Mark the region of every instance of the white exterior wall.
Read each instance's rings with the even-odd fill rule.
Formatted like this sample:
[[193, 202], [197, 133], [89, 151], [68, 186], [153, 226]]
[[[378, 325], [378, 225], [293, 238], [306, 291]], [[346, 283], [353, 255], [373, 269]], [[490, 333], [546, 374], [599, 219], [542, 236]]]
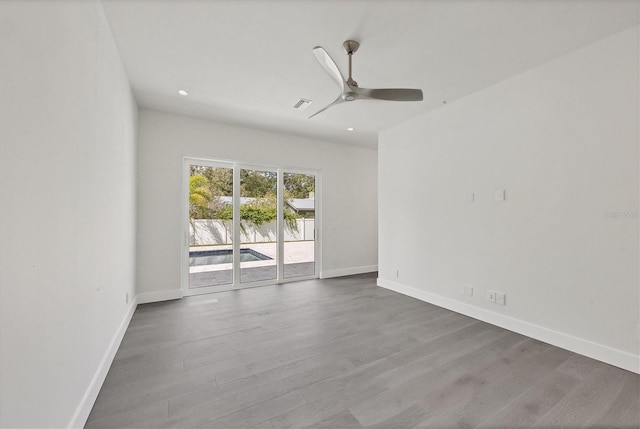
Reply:
[[181, 243], [186, 225], [182, 224], [183, 197], [182, 186], [183, 156], [247, 162], [262, 165], [321, 170], [321, 194], [322, 277], [373, 271], [377, 270], [377, 150], [264, 131], [145, 109], [139, 109], [138, 191], [138, 257], [137, 282], [142, 301], [174, 298], [181, 296], [180, 282], [181, 266]]
[[[382, 133], [379, 145], [379, 284], [527, 334], [634, 371], [639, 371], [638, 335], [640, 310], [638, 233], [639, 155], [639, 63], [638, 26], [555, 60]], [[506, 293], [505, 307], [487, 301], [486, 293], [490, 289]], [[506, 202], [495, 202], [494, 192], [506, 189]], [[462, 295], [465, 284], [474, 288], [473, 298]], [[475, 203], [464, 202], [467, 193], [475, 193]], [[611, 213], [627, 213], [631, 215], [612, 217]]]
[[[189, 229], [190, 233], [190, 237], [189, 244], [193, 246], [229, 244], [233, 242], [232, 222], [218, 219], [195, 219], [190, 221]], [[277, 226], [276, 221], [270, 221], [258, 226], [251, 224], [243, 223], [244, 227], [241, 231], [241, 242], [275, 242], [276, 238], [276, 230]], [[290, 228], [285, 225], [284, 232], [284, 241], [293, 241], [314, 240], [315, 219], [310, 218], [295, 219], [296, 224], [296, 228]]]
[[0, 267], [0, 428], [42, 428], [83, 427], [135, 306], [135, 145], [137, 109], [99, 1], [9, 1], [0, 1]]

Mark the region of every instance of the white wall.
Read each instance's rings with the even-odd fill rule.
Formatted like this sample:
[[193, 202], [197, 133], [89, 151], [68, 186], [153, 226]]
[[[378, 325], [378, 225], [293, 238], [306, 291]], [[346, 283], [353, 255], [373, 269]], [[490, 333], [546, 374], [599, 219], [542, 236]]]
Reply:
[[[379, 147], [379, 284], [496, 323], [638, 372], [639, 279], [638, 268], [639, 113], [638, 26], [613, 36], [381, 133]], [[487, 302], [485, 296], [488, 288], [507, 293], [506, 307]], [[506, 202], [494, 202], [495, 190], [506, 189]], [[463, 295], [463, 284], [476, 288], [472, 298]], [[465, 203], [465, 193], [475, 193], [475, 203]], [[409, 226], [417, 223], [426, 226], [418, 231]], [[612, 212], [628, 214], [620, 217], [611, 216]]]
[[137, 110], [100, 4], [93, 1], [0, 1], [0, 188], [1, 192], [0, 215], [0, 427], [52, 428], [83, 425], [97, 393], [133, 307], [125, 302], [125, 293], [134, 296], [135, 234], [135, 135]]
[[233, 160], [275, 166], [285, 166], [322, 170], [322, 182], [322, 273], [323, 277], [376, 270], [377, 264], [377, 151], [370, 149], [332, 143], [219, 123], [145, 109], [140, 109], [139, 116], [138, 186], [138, 257], [137, 284], [143, 301], [179, 296], [182, 230], [181, 211], [185, 202], [181, 200], [182, 160], [184, 156]]

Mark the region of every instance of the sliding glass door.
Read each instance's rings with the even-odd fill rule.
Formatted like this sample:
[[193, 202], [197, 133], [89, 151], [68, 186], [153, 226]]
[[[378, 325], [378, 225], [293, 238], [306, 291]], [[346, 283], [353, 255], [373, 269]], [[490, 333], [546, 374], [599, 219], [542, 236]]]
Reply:
[[232, 243], [233, 231], [233, 201], [232, 197], [233, 183], [233, 169], [226, 166], [210, 162], [206, 163], [188, 163], [188, 289], [213, 288], [221, 288], [233, 284], [233, 257], [234, 251]]
[[318, 277], [317, 257], [319, 244], [318, 173], [313, 171], [289, 169], [192, 158], [185, 158], [185, 241], [183, 247], [183, 287], [185, 295], [196, 294]]
[[316, 230], [315, 226], [316, 210], [315, 198], [316, 186], [316, 178], [314, 174], [295, 173], [284, 171], [283, 176], [283, 187], [284, 191], [283, 208], [284, 218], [283, 277], [289, 278], [313, 276], [315, 272], [315, 249], [316, 245], [315, 238]]
[[240, 283], [262, 282], [269, 280], [273, 281], [277, 279], [277, 247], [278, 236], [277, 219], [277, 199], [278, 195], [277, 178], [277, 170], [271, 170], [260, 168], [240, 168], [240, 243]]

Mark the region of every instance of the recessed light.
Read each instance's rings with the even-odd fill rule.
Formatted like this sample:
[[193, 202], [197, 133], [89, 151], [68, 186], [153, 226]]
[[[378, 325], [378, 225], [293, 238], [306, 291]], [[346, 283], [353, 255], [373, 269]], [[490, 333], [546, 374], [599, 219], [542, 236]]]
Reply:
[[347, 130], [348, 131], [353, 131], [356, 129], [352, 127], [348, 127]]
[[189, 93], [185, 90], [181, 90], [183, 89], [179, 90], [178, 89], [178, 94], [183, 96], [187, 96], [188, 94]]

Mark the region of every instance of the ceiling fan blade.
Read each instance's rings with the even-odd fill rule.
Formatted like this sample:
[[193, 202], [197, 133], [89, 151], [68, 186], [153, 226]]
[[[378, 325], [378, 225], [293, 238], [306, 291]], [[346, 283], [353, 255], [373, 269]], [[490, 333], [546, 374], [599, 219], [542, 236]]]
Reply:
[[394, 101], [423, 101], [423, 93], [421, 89], [396, 88], [380, 89], [372, 89], [349, 86], [350, 90], [358, 94], [358, 98], [364, 98]]
[[313, 47], [313, 52], [320, 63], [323, 67], [339, 85], [343, 93], [347, 88], [345, 80], [335, 62], [326, 51], [325, 49], [320, 46]]
[[342, 97], [342, 95], [340, 95], [336, 100], [331, 103], [315, 113], [308, 117], [307, 119], [310, 119], [315, 116], [323, 112], [329, 108], [337, 104], [339, 104], [345, 101]]

